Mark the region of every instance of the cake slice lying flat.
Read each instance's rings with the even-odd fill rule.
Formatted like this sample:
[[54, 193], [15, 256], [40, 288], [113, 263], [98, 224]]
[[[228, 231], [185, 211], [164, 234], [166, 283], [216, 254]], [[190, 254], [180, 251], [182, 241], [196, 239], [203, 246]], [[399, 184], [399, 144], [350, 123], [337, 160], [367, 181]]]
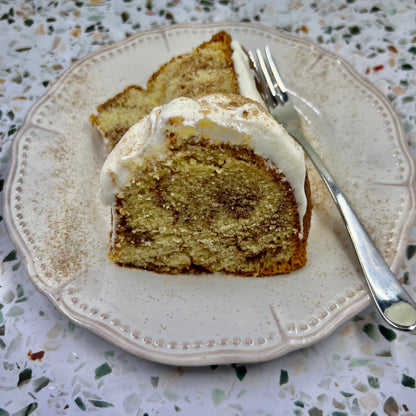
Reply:
[[220, 32], [212, 37], [209, 41], [203, 43], [189, 53], [175, 57], [163, 65], [150, 78], [145, 89], [137, 85], [131, 85], [122, 92], [99, 106], [96, 113], [90, 117], [92, 124], [98, 128], [104, 137], [107, 151], [111, 151], [127, 130], [155, 107], [167, 103], [177, 97], [188, 97], [195, 98], [218, 92], [239, 94], [239, 86], [232, 58], [233, 50], [231, 46], [231, 37], [225, 32]]
[[306, 248], [311, 216], [310, 194], [303, 151], [277, 122], [258, 103], [238, 95], [214, 94], [199, 99], [179, 98], [154, 110], [131, 128], [107, 158], [101, 173], [102, 199], [112, 207], [112, 224], [110, 257], [116, 264], [165, 273], [206, 272], [220, 272], [251, 276], [263, 276], [290, 272], [306, 264]]

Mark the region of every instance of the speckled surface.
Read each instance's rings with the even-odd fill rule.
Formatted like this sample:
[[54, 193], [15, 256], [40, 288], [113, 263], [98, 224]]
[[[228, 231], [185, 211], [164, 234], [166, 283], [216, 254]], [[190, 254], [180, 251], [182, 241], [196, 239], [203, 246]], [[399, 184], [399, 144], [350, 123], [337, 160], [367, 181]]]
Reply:
[[[318, 344], [265, 363], [191, 368], [164, 366], [135, 357], [68, 321], [30, 282], [21, 260], [8, 237], [2, 220], [0, 224], [0, 415], [72, 415], [85, 414], [120, 415], [213, 415], [416, 415], [416, 334], [403, 334], [387, 329], [371, 306]], [[386, 95], [401, 118], [411, 149], [416, 151], [416, 79], [416, 7], [413, 1], [297, 1], [265, 2], [186, 0], [142, 2], [97, 0], [93, 1], [0, 1], [0, 129], [1, 139], [0, 162], [0, 184], [2, 189], [7, 172], [10, 144], [27, 111], [67, 67], [100, 46], [120, 40], [137, 31], [178, 23], [225, 21], [250, 21], [286, 31], [314, 41], [345, 58], [364, 76]], [[399, 276], [415, 296], [416, 278], [416, 234], [413, 229]]]

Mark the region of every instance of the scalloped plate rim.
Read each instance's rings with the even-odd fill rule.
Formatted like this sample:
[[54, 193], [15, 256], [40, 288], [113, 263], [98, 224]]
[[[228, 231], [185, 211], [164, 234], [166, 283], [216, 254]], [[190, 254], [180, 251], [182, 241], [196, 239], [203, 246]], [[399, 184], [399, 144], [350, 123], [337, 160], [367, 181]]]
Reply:
[[137, 345], [122, 338], [118, 332], [70, 309], [60, 298], [60, 286], [55, 290], [45, 285], [35, 270], [32, 254], [19, 233], [11, 207], [12, 192], [11, 183], [19, 166], [17, 157], [21, 139], [28, 128], [43, 129], [32, 121], [32, 115], [55, 91], [64, 80], [78, 67], [96, 55], [139, 37], [160, 32], [162, 36], [169, 30], [202, 29], [214, 29], [250, 28], [269, 33], [275, 36], [285, 38], [296, 43], [300, 43], [320, 51], [333, 59], [376, 96], [390, 112], [395, 123], [398, 141], [409, 165], [408, 187], [411, 203], [408, 216], [401, 229], [399, 246], [391, 267], [395, 272], [398, 268], [406, 250], [408, 237], [416, 215], [416, 202], [415, 186], [416, 166], [415, 161], [406, 143], [404, 130], [396, 112], [387, 99], [379, 90], [360, 74], [343, 58], [309, 40], [275, 29], [252, 23], [219, 22], [204, 24], [180, 24], [141, 31], [123, 40], [102, 47], [88, 54], [65, 70], [53, 83], [50, 87], [29, 109], [18, 132], [12, 140], [7, 177], [5, 183], [2, 205], [6, 228], [13, 243], [21, 256], [29, 277], [36, 288], [51, 301], [60, 312], [69, 319], [127, 351], [142, 358], [170, 365], [189, 365], [194, 366], [238, 362], [245, 363], [265, 361], [276, 358], [290, 352], [313, 344], [325, 338], [347, 320], [363, 310], [372, 303], [368, 292], [356, 298], [346, 307], [333, 314], [329, 320], [315, 331], [291, 338], [291, 342], [259, 350], [252, 351], [230, 346], [210, 352], [174, 354]]

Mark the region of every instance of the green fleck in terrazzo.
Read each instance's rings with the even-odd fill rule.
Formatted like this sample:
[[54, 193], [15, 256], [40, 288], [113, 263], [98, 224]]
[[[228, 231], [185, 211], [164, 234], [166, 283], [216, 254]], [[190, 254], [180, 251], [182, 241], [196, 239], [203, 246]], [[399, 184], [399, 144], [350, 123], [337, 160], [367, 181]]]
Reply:
[[84, 402], [81, 397], [76, 397], [74, 401], [79, 408], [83, 411], [87, 410], [86, 409], [86, 406]]
[[376, 389], [380, 388], [380, 383], [378, 378], [377, 377], [369, 376], [367, 377], [369, 386]]
[[363, 330], [367, 335], [367, 336], [373, 340], [377, 340], [378, 339], [378, 335], [376, 327], [373, 323], [369, 323], [365, 325], [364, 324]]
[[112, 368], [107, 364], [109, 363], [104, 363], [95, 369], [95, 379], [99, 379], [111, 373], [112, 372]]
[[280, 375], [280, 381], [279, 383], [280, 385], [287, 384], [289, 380], [288, 372], [285, 370], [281, 370]]
[[211, 397], [212, 401], [215, 406], [219, 406], [226, 398], [226, 394], [225, 393], [222, 389], [216, 388], [214, 388], [211, 393]]
[[312, 408], [308, 410], [308, 412], [309, 416], [323, 416], [323, 411], [320, 409], [316, 407], [312, 407]]
[[408, 245], [406, 251], [406, 256], [409, 261], [415, 254], [416, 252], [416, 245]]
[[100, 408], [104, 408], [113, 407], [115, 406], [111, 403], [106, 401], [100, 400], [96, 400], [90, 399], [89, 402], [95, 407]]
[[402, 375], [401, 384], [406, 387], [413, 388], [413, 390], [416, 386], [415, 378], [409, 376], [405, 374]]
[[31, 379], [32, 377], [32, 369], [30, 368], [25, 368], [24, 370], [20, 372], [17, 384], [18, 387], [20, 387], [24, 384], [28, 383]]
[[377, 353], [376, 352], [376, 356], [383, 357], [392, 357], [392, 355], [391, 350], [383, 350], [381, 351]]
[[158, 385], [159, 381], [159, 377], [151, 377], [151, 383], [154, 388], [156, 388]]
[[6, 314], [6, 317], [10, 318], [14, 318], [20, 316], [24, 314], [24, 309], [18, 306], [12, 306]]
[[68, 321], [68, 331], [70, 332], [74, 332], [76, 330], [77, 326], [76, 324], [71, 321]]
[[16, 250], [14, 249], [13, 249], [4, 257], [3, 262], [4, 263], [6, 262], [10, 262], [16, 260], [17, 258]]
[[350, 361], [349, 366], [350, 368], [359, 367], [366, 365], [369, 361], [369, 359], [363, 358], [352, 358]]
[[394, 341], [397, 337], [396, 333], [391, 329], [386, 327], [385, 326], [380, 324], [379, 326], [378, 324], [378, 328], [383, 337], [390, 342]]
[[241, 381], [243, 380], [247, 372], [247, 369], [245, 365], [241, 365], [233, 364], [232, 367], [234, 368], [237, 378]]
[[36, 393], [43, 389], [44, 388], [49, 384], [51, 380], [48, 378], [43, 376], [35, 380], [33, 380], [33, 391]]
[[38, 404], [37, 402], [33, 402], [26, 406], [17, 413], [19, 415], [29, 416], [31, 414], [38, 408]]

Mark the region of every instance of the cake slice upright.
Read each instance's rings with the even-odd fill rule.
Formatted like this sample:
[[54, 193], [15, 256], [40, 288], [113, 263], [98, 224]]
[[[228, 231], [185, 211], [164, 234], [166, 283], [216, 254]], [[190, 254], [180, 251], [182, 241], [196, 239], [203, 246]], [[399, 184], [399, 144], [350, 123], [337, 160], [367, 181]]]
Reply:
[[156, 108], [130, 129], [108, 157], [101, 172], [102, 199], [112, 207], [112, 226], [109, 257], [118, 265], [166, 273], [207, 272], [221, 272], [249, 276], [264, 276], [290, 272], [306, 264], [306, 248], [311, 216], [310, 192], [302, 149], [261, 105], [249, 99], [233, 94], [213, 94], [196, 100], [182, 97]]
[[106, 143], [106, 150], [110, 152], [129, 128], [156, 107], [165, 104], [175, 98], [184, 97], [196, 98], [218, 92], [239, 94], [239, 86], [232, 58], [233, 50], [231, 46], [232, 39], [225, 31], [216, 34], [208, 41], [203, 43], [190, 52], [173, 58], [160, 67], [148, 80], [146, 88], [136, 85], [129, 86], [123, 91], [97, 107], [97, 112], [90, 117], [91, 123], [99, 129]]

